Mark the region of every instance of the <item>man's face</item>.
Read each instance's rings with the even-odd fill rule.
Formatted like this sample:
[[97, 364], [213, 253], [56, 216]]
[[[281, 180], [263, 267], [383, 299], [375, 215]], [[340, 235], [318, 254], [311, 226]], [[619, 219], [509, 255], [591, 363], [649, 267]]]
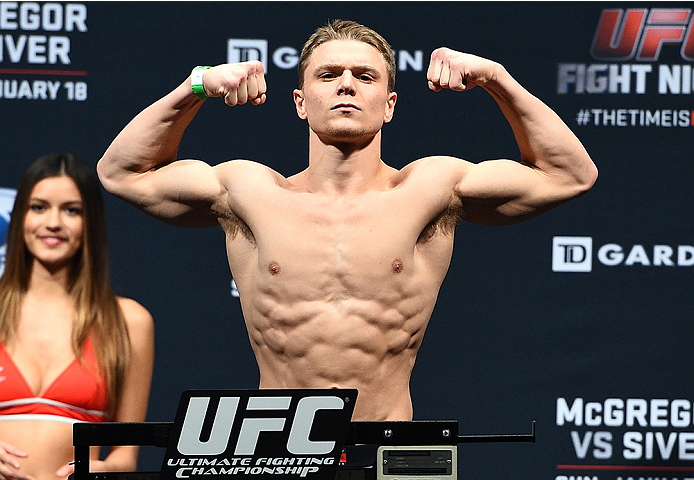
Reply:
[[319, 46], [314, 52], [305, 71], [304, 84], [303, 89], [294, 91], [294, 97], [299, 118], [308, 120], [310, 129], [322, 137], [346, 140], [350, 138], [373, 137], [381, 128], [383, 124], [391, 121], [397, 96], [394, 92], [388, 92], [387, 86], [388, 80], [385, 62], [378, 50], [363, 42], [348, 40], [333, 40]]

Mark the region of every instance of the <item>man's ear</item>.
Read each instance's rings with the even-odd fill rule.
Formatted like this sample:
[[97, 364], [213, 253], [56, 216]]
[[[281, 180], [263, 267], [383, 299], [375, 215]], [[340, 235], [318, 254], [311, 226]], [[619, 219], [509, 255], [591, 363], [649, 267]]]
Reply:
[[293, 92], [293, 97], [298, 117], [302, 119], [306, 119], [306, 113], [304, 105], [304, 101], [303, 92], [299, 89], [295, 89]]
[[394, 110], [397, 99], [397, 95], [395, 92], [391, 92], [388, 97], [384, 119], [384, 123], [389, 123], [392, 119], [394, 114]]

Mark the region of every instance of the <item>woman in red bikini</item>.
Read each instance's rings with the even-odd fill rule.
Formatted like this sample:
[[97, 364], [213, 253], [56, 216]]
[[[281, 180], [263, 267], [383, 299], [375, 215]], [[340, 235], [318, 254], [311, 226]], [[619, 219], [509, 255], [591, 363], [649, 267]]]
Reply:
[[[73, 154], [42, 156], [29, 167], [19, 186], [8, 231], [5, 272], [0, 280], [0, 480], [56, 480], [73, 472], [72, 423], [81, 421], [94, 422], [104, 421], [141, 422], [145, 419], [153, 366], [154, 332], [152, 317], [144, 307], [132, 300], [114, 296], [109, 281], [104, 207], [99, 184], [91, 168]], [[102, 461], [96, 448], [92, 451], [91, 471], [127, 471], [136, 469], [137, 447], [111, 447]]]

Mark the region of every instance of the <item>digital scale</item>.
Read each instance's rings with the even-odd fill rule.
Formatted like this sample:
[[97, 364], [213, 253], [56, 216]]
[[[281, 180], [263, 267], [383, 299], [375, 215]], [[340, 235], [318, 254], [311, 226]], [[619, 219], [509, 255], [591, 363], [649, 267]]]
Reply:
[[418, 446], [392, 447], [382, 446], [378, 448], [377, 459], [377, 480], [415, 480], [419, 479], [434, 480], [457, 480], [457, 445], [453, 446]]

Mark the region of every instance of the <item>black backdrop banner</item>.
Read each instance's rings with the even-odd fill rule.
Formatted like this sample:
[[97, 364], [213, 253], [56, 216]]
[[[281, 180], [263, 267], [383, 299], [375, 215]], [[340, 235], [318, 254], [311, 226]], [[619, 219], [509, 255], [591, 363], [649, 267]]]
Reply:
[[[529, 222], [501, 229], [462, 224], [457, 229], [454, 256], [411, 379], [416, 419], [458, 419], [461, 434], [526, 433], [537, 420], [536, 444], [465, 444], [458, 449], [460, 479], [694, 479], [694, 332], [692, 328], [694, 245], [690, 183], [694, 177], [694, 4], [679, 2], [109, 2], [57, 3], [0, 1], [0, 235], [4, 238], [16, 183], [31, 161], [48, 152], [73, 151], [94, 164], [130, 118], [183, 81], [194, 66], [252, 59], [264, 61], [269, 94], [264, 106], [230, 108], [215, 99], [208, 101], [189, 128], [178, 154], [216, 164], [231, 158], [249, 158], [263, 163], [288, 176], [306, 167], [307, 127], [295, 114], [291, 91], [297, 86], [296, 62], [301, 45], [316, 27], [333, 18], [353, 19], [376, 29], [390, 41], [396, 54], [398, 103], [393, 121], [384, 128], [383, 161], [397, 168], [428, 154], [451, 154], [473, 161], [519, 155], [511, 130], [492, 99], [481, 89], [462, 94], [429, 91], [425, 80], [430, 51], [442, 45], [497, 60], [529, 90], [552, 107], [578, 135], [600, 170], [600, 179], [590, 193]], [[157, 328], [155, 370], [148, 421], [172, 421], [183, 390], [257, 387], [258, 375], [229, 271], [221, 228], [190, 230], [166, 226], [107, 194], [113, 281], [118, 293], [137, 299], [153, 313]], [[144, 450], [139, 468], [158, 469], [163, 453]]]

